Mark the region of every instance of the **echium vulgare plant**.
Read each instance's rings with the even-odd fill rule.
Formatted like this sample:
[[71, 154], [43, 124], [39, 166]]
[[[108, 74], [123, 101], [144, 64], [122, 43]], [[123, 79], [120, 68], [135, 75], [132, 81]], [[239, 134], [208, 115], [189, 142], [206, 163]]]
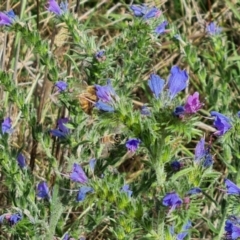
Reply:
[[238, 205], [240, 197], [238, 162], [239, 158], [239, 137], [240, 123], [237, 102], [228, 105], [238, 90], [236, 77], [232, 86], [228, 77], [233, 79], [236, 75], [227, 57], [233, 52], [225, 42], [227, 35], [217, 22], [207, 22], [202, 36], [196, 43], [188, 40], [187, 33], [175, 22], [170, 10], [165, 12], [165, 5], [157, 6], [150, 4], [115, 5], [98, 12], [101, 5], [93, 6], [90, 2], [85, 6], [80, 1], [62, 2], [47, 0], [30, 6], [23, 0], [21, 4], [21, 12], [17, 15], [17, 9], [0, 11], [0, 27], [5, 36], [1, 59], [0, 81], [1, 85], [0, 176], [0, 236], [4, 239], [176, 239], [240, 239], [240, 209]]

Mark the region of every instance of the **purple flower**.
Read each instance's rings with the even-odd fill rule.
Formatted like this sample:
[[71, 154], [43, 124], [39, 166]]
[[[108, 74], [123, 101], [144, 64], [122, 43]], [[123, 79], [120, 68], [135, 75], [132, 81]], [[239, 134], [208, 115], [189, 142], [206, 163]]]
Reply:
[[165, 206], [172, 207], [170, 208], [174, 209], [178, 206], [180, 206], [183, 202], [181, 198], [174, 192], [170, 192], [172, 193], [167, 193], [164, 197], [162, 201], [162, 204]]
[[170, 165], [174, 172], [175, 171], [179, 171], [180, 170], [182, 165], [179, 161], [175, 160], [176, 161], [173, 161]]
[[62, 138], [60, 137], [65, 137], [69, 134], [70, 130], [69, 128], [64, 125], [67, 124], [69, 122], [69, 118], [60, 118], [59, 120], [58, 118], [57, 125], [57, 129], [50, 130], [50, 133], [54, 136], [58, 137]]
[[102, 86], [96, 84], [95, 86], [96, 90], [96, 94], [99, 99], [103, 102], [108, 103], [112, 101], [114, 96], [116, 95], [116, 94], [113, 88], [112, 87], [110, 80], [109, 81], [108, 79], [107, 84], [108, 85]]
[[22, 221], [22, 214], [20, 213], [15, 213], [17, 214], [12, 214], [9, 219], [8, 221], [9, 221], [10, 226], [12, 226], [19, 222], [21, 219]]
[[132, 197], [131, 196], [133, 192], [130, 190], [129, 191], [129, 186], [130, 185], [126, 184], [121, 188], [121, 192], [123, 192], [127, 193], [128, 197]]
[[70, 240], [70, 236], [67, 232], [64, 236], [63, 240]]
[[160, 15], [161, 11], [155, 7], [149, 8], [145, 5], [144, 4], [142, 5], [131, 5], [130, 8], [133, 12], [133, 14], [137, 17], [143, 17], [144, 21], [145, 20], [152, 18], [157, 17]]
[[4, 133], [8, 133], [8, 134], [12, 133], [13, 129], [12, 131], [12, 121], [8, 116], [7, 119], [6, 117], [2, 123], [2, 131], [3, 135]]
[[167, 21], [163, 21], [162, 23], [155, 28], [155, 33], [160, 34], [158, 35], [165, 33], [166, 29], [165, 29], [168, 24], [168, 22]]
[[44, 198], [42, 199], [46, 198], [49, 198], [49, 189], [47, 183], [44, 181], [43, 181], [39, 183], [37, 187], [37, 196], [40, 198]]
[[240, 119], [240, 111], [239, 112], [238, 110], [237, 115]]
[[206, 139], [202, 138], [201, 139], [197, 144], [195, 150], [195, 160], [198, 161], [204, 157], [206, 153], [205, 148], [205, 140]]
[[217, 129], [219, 131], [217, 131], [213, 134], [220, 136], [224, 135], [232, 126], [230, 122], [230, 119], [222, 114], [215, 111], [210, 112], [211, 116], [215, 117], [214, 124], [214, 125]]
[[136, 151], [139, 146], [139, 145], [141, 142], [141, 140], [135, 138], [131, 138], [133, 139], [129, 139], [126, 143], [126, 146], [129, 151], [133, 153]]
[[169, 94], [171, 99], [173, 99], [177, 94], [178, 93], [184, 89], [185, 89], [187, 85], [188, 75], [186, 71], [187, 70], [182, 70], [177, 66], [173, 66], [171, 69], [170, 75], [168, 81]]
[[225, 179], [225, 182], [224, 180], [227, 189], [227, 193], [231, 195], [240, 195], [240, 188], [231, 181], [229, 179]]
[[149, 116], [151, 115], [151, 113], [148, 107], [144, 105], [141, 107], [141, 111], [140, 111], [142, 115]]
[[164, 80], [159, 77], [159, 76], [155, 74], [151, 74], [150, 77], [150, 79], [148, 81], [148, 85], [153, 93], [158, 100], [160, 94], [162, 93], [164, 85]]
[[200, 188], [196, 187], [192, 188], [186, 193], [189, 195], [194, 195], [202, 192], [202, 190]]
[[180, 118], [183, 117], [183, 116], [185, 112], [185, 108], [183, 106], [180, 106], [176, 107], [173, 113], [173, 115]]
[[75, 182], [83, 183], [83, 184], [87, 182], [88, 180], [88, 179], [85, 173], [80, 165], [76, 163], [74, 163], [73, 166], [72, 173], [70, 175], [70, 179]]
[[77, 200], [79, 202], [84, 200], [86, 196], [87, 193], [95, 191], [93, 189], [93, 188], [86, 186], [82, 186], [79, 191], [77, 197], [76, 201]]
[[92, 159], [89, 161], [89, 165], [92, 172], [93, 172], [96, 164], [96, 159]]
[[67, 124], [69, 122], [69, 118], [60, 118], [57, 122], [57, 123], [59, 130], [66, 134], [68, 134], [70, 130], [69, 129], [69, 128], [64, 125]]
[[206, 150], [205, 158], [203, 162], [203, 166], [206, 168], [210, 167], [213, 163], [213, 159], [211, 154], [209, 153], [209, 149]]
[[105, 50], [101, 50], [97, 51], [97, 53], [95, 54], [95, 58], [98, 60], [104, 59], [105, 57]]
[[100, 110], [106, 112], [114, 112], [115, 111], [113, 107], [109, 105], [104, 103], [104, 102], [99, 101], [97, 102], [96, 102], [94, 106]]
[[3, 13], [4, 12], [0, 12], [0, 26], [11, 26], [15, 20], [16, 18], [15, 14], [12, 9], [11, 11], [10, 9], [10, 11]]
[[192, 227], [192, 225], [190, 221], [189, 221], [183, 226], [182, 231], [182, 232], [178, 234], [176, 239], [178, 240], [182, 240], [186, 237], [188, 233], [187, 230]]
[[21, 153], [19, 153], [17, 157], [17, 161], [20, 168], [24, 168], [26, 165], [26, 160], [23, 154]]
[[148, 10], [144, 16], [143, 15], [143, 19], [147, 20], [151, 18], [158, 17], [161, 13], [161, 11], [155, 7], [149, 9]]
[[130, 8], [133, 12], [133, 14], [137, 17], [143, 17], [147, 10], [147, 9], [146, 5], [131, 5]]
[[240, 236], [240, 227], [235, 225], [233, 225], [233, 224], [230, 220], [226, 220], [225, 225], [226, 236], [228, 240], [229, 239], [234, 240], [239, 238]]
[[214, 22], [211, 22], [207, 25], [206, 30], [208, 34], [214, 36], [212, 35], [217, 35], [221, 33], [222, 29], [215, 24]]
[[55, 84], [56, 87], [58, 88], [59, 92], [62, 92], [66, 90], [68, 86], [68, 84], [66, 82], [62, 81], [57, 81]]
[[60, 16], [67, 12], [68, 5], [67, 2], [63, 3], [65, 2], [61, 2], [60, 7], [59, 4], [54, 0], [49, 0], [48, 2], [49, 6], [48, 6], [47, 10], [54, 13], [55, 15]]
[[212, 155], [210, 153], [210, 149], [209, 147], [205, 148], [205, 141], [203, 137], [197, 144], [195, 150], [195, 160], [198, 164], [200, 160], [203, 159], [203, 163], [202, 161], [203, 166], [207, 168], [208, 167], [210, 167], [213, 163]]
[[185, 112], [189, 114], [195, 113], [201, 108], [202, 104], [199, 99], [199, 94], [200, 93], [196, 92], [192, 95], [188, 96], [187, 101], [184, 107], [185, 108]]

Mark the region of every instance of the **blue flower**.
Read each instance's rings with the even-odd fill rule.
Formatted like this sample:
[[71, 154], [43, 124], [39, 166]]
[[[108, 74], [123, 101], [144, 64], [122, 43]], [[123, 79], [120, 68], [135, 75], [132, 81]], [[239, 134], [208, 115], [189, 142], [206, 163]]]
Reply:
[[3, 13], [4, 12], [0, 12], [0, 26], [11, 26], [15, 20], [16, 18], [16, 16], [13, 10], [10, 10], [10, 11]]
[[55, 84], [56, 87], [58, 88], [59, 92], [62, 92], [66, 90], [68, 86], [68, 84], [66, 82], [62, 81], [57, 81]]
[[107, 84], [108, 85], [102, 86], [95, 84], [96, 92], [97, 97], [101, 100], [100, 101], [108, 103], [112, 101], [114, 96], [116, 96], [116, 94], [111, 84], [111, 81], [109, 80], [108, 79]]
[[176, 160], [174, 161], [170, 164], [172, 169], [175, 171], [179, 171], [180, 170], [182, 165], [181, 164], [179, 161]]
[[166, 29], [165, 29], [168, 24], [168, 22], [167, 21], [163, 21], [162, 23], [155, 28], [155, 33], [159, 34], [160, 35], [164, 33], [165, 33]]
[[142, 115], [149, 116], [151, 115], [151, 113], [148, 107], [144, 105], [142, 106], [140, 111]]
[[187, 236], [188, 232], [187, 230], [192, 227], [192, 225], [190, 221], [189, 221], [183, 226], [182, 231], [181, 233], [177, 234], [177, 238], [175, 239], [179, 240], [182, 240]]
[[9, 219], [8, 221], [9, 221], [10, 226], [12, 226], [19, 222], [21, 219], [22, 221], [22, 214], [20, 213], [15, 213], [17, 214], [12, 214]]
[[195, 160], [198, 161], [204, 157], [206, 152], [205, 149], [205, 140], [206, 139], [202, 138], [201, 139], [197, 144], [195, 150]]
[[148, 19], [156, 17], [158, 17], [160, 14], [161, 13], [160, 10], [155, 7], [149, 9], [148, 10], [144, 16], [143, 15], [143, 19], [147, 20]]
[[43, 181], [39, 183], [37, 187], [37, 196], [40, 198], [44, 198], [42, 199], [46, 198], [49, 198], [49, 189], [47, 183], [44, 181]]
[[203, 137], [197, 144], [195, 150], [195, 160], [198, 164], [202, 158], [203, 159], [203, 163], [202, 161], [203, 166], [207, 168], [208, 167], [210, 167], [213, 163], [212, 155], [210, 153], [210, 149], [209, 147], [205, 148], [205, 141]]
[[213, 159], [211, 154], [209, 153], [209, 149], [206, 150], [205, 158], [203, 162], [203, 166], [206, 168], [210, 167], [213, 163]]
[[82, 186], [79, 190], [77, 197], [76, 201], [77, 199], [78, 203], [79, 201], [83, 201], [85, 198], [87, 193], [95, 191], [93, 189], [93, 188], [86, 186]]
[[187, 84], [188, 76], [187, 72], [185, 70], [181, 70], [178, 66], [173, 66], [171, 69], [170, 75], [168, 81], [169, 94], [171, 99], [172, 99], [181, 91], [186, 88]]
[[65, 237], [61, 240], [70, 240], [71, 237], [70, 236], [67, 232], [64, 236]]
[[60, 118], [59, 120], [58, 118], [57, 125], [57, 129], [50, 130], [50, 133], [54, 136], [58, 137], [62, 138], [60, 137], [65, 137], [70, 133], [70, 129], [67, 127], [66, 127], [65, 123], [66, 125], [69, 121], [69, 118]]
[[215, 117], [214, 124], [214, 125], [217, 129], [219, 131], [217, 131], [213, 134], [220, 136], [224, 135], [228, 130], [232, 127], [230, 119], [222, 114], [215, 111], [210, 112], [211, 116]]
[[55, 15], [60, 16], [67, 12], [68, 5], [67, 2], [61, 2], [60, 7], [59, 4], [54, 0], [49, 0], [48, 3], [49, 5], [47, 9], [49, 10], [47, 11], [53, 12]]
[[59, 130], [66, 134], [68, 134], [70, 130], [69, 129], [65, 124], [67, 124], [69, 122], [69, 118], [60, 118], [57, 122], [57, 123]]
[[169, 193], [167, 193], [164, 197], [162, 201], [162, 203], [165, 207], [166, 206], [170, 207], [174, 209], [178, 206], [180, 206], [183, 202], [181, 198], [179, 197], [177, 193], [173, 192]]
[[94, 106], [100, 110], [106, 112], [114, 112], [115, 111], [113, 107], [109, 105], [104, 103], [104, 102], [99, 101], [95, 103]]
[[240, 111], [239, 112], [238, 110], [237, 115], [240, 119]]
[[215, 24], [214, 22], [211, 22], [207, 25], [206, 30], [208, 34], [214, 36], [212, 35], [217, 35], [221, 33], [222, 29]]
[[148, 85], [153, 93], [157, 99], [158, 99], [163, 90], [164, 84], [164, 80], [159, 77], [159, 76], [155, 74], [151, 74], [150, 77], [150, 79], [148, 81]]
[[19, 153], [17, 157], [17, 161], [20, 168], [24, 168], [26, 165], [26, 160], [23, 154], [21, 153]]
[[121, 188], [121, 191], [127, 193], [128, 197], [132, 197], [131, 196], [133, 192], [130, 190], [129, 191], [129, 186], [130, 185], [126, 184]]
[[185, 111], [185, 108], [183, 106], [179, 106], [177, 107], [176, 107], [173, 113], [173, 115], [180, 118], [184, 115]]
[[146, 5], [131, 5], [130, 8], [133, 12], [133, 14], [137, 17], [143, 17], [147, 10], [147, 9]]
[[194, 195], [202, 192], [202, 190], [200, 188], [196, 187], [192, 188], [186, 193], [189, 195]]
[[6, 117], [2, 123], [2, 131], [3, 135], [4, 133], [8, 133], [8, 134], [12, 133], [13, 129], [12, 128], [12, 121], [8, 116], [7, 119]]
[[104, 61], [106, 58], [105, 54], [105, 50], [100, 50], [96, 52], [95, 57], [98, 61]]
[[140, 143], [141, 143], [141, 140], [135, 138], [131, 138], [133, 139], [129, 139], [126, 143], [126, 146], [129, 151], [134, 153], [137, 149], [138, 148]]
[[84, 183], [85, 183], [89, 180], [88, 179], [85, 173], [80, 165], [76, 163], [74, 163], [73, 166], [72, 173], [70, 175], [70, 179], [75, 182]]
[[231, 240], [235, 240], [239, 238], [240, 236], [240, 227], [233, 224], [230, 220], [226, 220], [225, 224], [225, 228], [226, 234], [227, 239]]
[[89, 161], [89, 165], [92, 172], [93, 172], [96, 164], [96, 159], [92, 159]]
[[240, 195], [240, 188], [231, 181], [229, 179], [225, 179], [225, 182], [224, 180], [227, 189], [227, 193], [231, 195]]
[[144, 5], [131, 5], [130, 8], [133, 12], [133, 14], [137, 17], [143, 17], [144, 20], [147, 20], [151, 18], [158, 17], [160, 15], [161, 11], [155, 7], [150, 8], [143, 4]]

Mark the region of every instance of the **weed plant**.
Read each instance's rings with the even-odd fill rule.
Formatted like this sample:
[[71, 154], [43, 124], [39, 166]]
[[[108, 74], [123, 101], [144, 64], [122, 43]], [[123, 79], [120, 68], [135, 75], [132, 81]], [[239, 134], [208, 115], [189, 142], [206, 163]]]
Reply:
[[61, 3], [54, 0], [1, 1], [0, 11], [0, 97], [0, 239], [65, 239], [109, 239], [176, 240], [191, 239], [240, 239], [240, 187], [239, 161], [240, 157], [240, 117], [239, 106], [240, 80], [239, 35], [240, 7], [238, 1], [200, 1], [184, 0], [162, 1], [107, 1], [73, 0]]

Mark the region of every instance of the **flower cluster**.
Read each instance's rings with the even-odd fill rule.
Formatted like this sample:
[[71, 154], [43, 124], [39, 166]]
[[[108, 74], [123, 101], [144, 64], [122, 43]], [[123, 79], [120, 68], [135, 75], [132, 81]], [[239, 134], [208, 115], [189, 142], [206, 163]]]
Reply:
[[176, 116], [181, 117], [182, 117], [186, 114], [195, 114], [202, 106], [202, 104], [199, 99], [199, 94], [200, 93], [196, 92], [193, 95], [189, 95], [186, 101], [185, 106], [180, 106], [176, 107], [176, 108], [173, 114]]
[[6, 221], [8, 222], [10, 226], [14, 226], [15, 225], [21, 220], [22, 220], [23, 217], [21, 213], [17, 213], [13, 214], [7, 213], [8, 214], [4, 214], [0, 216], [0, 224], [2, 224], [4, 220], [8, 220]]
[[[171, 69], [169, 78], [168, 79], [167, 84], [168, 90], [168, 94], [171, 100], [180, 92], [186, 88], [188, 79], [189, 78], [187, 73], [185, 70], [181, 70], [178, 66], [173, 66]], [[157, 98], [158, 99], [162, 92], [164, 88], [164, 80], [159, 77], [158, 75], [154, 74], [152, 74], [149, 79], [148, 84], [156, 99]]]

